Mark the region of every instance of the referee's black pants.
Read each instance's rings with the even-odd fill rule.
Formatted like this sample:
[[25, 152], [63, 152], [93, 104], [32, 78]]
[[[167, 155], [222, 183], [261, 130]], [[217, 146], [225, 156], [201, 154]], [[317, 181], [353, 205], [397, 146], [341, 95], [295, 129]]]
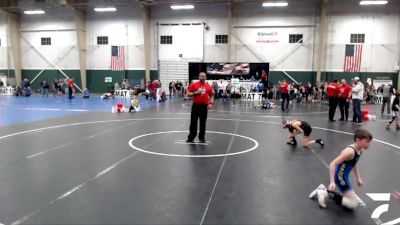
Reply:
[[334, 116], [338, 105], [338, 97], [329, 97], [329, 120], [334, 120]]
[[191, 116], [190, 129], [190, 133], [188, 137], [188, 140], [193, 140], [195, 139], [197, 135], [197, 131], [198, 119], [200, 119], [200, 123], [199, 140], [205, 140], [206, 122], [208, 111], [208, 105], [206, 104], [201, 104], [193, 103], [192, 107]]
[[346, 119], [344, 120], [348, 121], [349, 109], [349, 105], [350, 105], [346, 98], [339, 98], [339, 107], [341, 115], [340, 119], [342, 120]]

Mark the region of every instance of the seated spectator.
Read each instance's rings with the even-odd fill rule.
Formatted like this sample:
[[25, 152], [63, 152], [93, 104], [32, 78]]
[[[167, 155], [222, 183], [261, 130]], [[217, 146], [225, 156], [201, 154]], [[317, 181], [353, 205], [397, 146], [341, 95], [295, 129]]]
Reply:
[[99, 98], [104, 99], [109, 99], [113, 98], [114, 100], [115, 96], [111, 93], [105, 93]]
[[90, 91], [88, 89], [85, 89], [84, 93], [83, 91], [83, 95], [82, 98], [89, 98], [90, 96]]
[[167, 95], [165, 91], [162, 91], [160, 98], [160, 100], [158, 101], [162, 102], [167, 100]]
[[140, 103], [139, 100], [138, 93], [135, 89], [133, 96], [132, 94], [131, 103], [131, 105], [129, 111], [130, 113], [133, 109], [136, 113], [137, 112], [141, 111]]
[[224, 102], [229, 101], [230, 94], [225, 90], [224, 90], [222, 94], [223, 101], [226, 101]]

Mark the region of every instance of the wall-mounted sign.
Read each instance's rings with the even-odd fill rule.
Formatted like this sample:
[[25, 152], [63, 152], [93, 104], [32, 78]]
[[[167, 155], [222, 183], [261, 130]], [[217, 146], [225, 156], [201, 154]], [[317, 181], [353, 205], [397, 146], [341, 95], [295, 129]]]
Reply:
[[257, 32], [257, 38], [256, 42], [259, 43], [279, 43], [278, 32], [274, 31], [269, 31], [271, 32]]
[[105, 77], [105, 83], [112, 83], [112, 77]]
[[241, 100], [250, 101], [260, 101], [264, 100], [262, 98], [262, 93], [260, 92], [245, 92], [247, 93], [242, 93], [241, 96]]
[[133, 90], [115, 90], [115, 97], [120, 98], [131, 98], [133, 95]]

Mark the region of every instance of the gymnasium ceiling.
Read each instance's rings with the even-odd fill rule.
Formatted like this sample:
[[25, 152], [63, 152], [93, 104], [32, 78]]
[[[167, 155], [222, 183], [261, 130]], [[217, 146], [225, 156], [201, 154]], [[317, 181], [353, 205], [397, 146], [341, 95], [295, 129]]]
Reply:
[[[281, 1], [279, 0], [0, 0], [0, 9], [5, 11], [12, 12], [20, 12], [25, 10], [40, 9], [44, 9], [64, 7], [72, 7], [77, 9], [84, 10], [88, 8], [110, 6], [134, 6], [138, 7], [143, 6], [152, 6], [166, 4], [182, 4], [187, 3], [191, 4], [202, 3], [221, 3], [228, 2], [237, 3], [256, 2], [277, 1]], [[313, 4], [318, 4], [323, 1], [327, 1], [334, 4], [358, 4], [359, 0], [282, 0], [288, 2], [297, 2], [295, 3], [305, 2]], [[390, 3], [396, 5], [400, 2], [400, 0], [390, 0]]]
[[[10, 12], [19, 12], [24, 10], [39, 9], [37, 8], [43, 9], [63, 7], [72, 7], [80, 9], [85, 9], [89, 7], [114, 6], [118, 7], [119, 6], [150, 6], [164, 4], [168, 4], [201, 3], [208, 3], [241, 2], [265, 2], [262, 0], [0, 0], [0, 9]], [[290, 2], [300, 2], [298, 1], [317, 2], [322, 0], [284, 0]]]

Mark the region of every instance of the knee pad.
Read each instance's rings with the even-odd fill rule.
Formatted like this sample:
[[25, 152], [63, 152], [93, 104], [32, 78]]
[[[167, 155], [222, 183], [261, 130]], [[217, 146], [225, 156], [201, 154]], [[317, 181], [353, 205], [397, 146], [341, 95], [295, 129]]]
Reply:
[[350, 209], [354, 209], [358, 206], [358, 202], [357, 198], [353, 198], [343, 197], [342, 202], [342, 206], [344, 206], [346, 208]]

